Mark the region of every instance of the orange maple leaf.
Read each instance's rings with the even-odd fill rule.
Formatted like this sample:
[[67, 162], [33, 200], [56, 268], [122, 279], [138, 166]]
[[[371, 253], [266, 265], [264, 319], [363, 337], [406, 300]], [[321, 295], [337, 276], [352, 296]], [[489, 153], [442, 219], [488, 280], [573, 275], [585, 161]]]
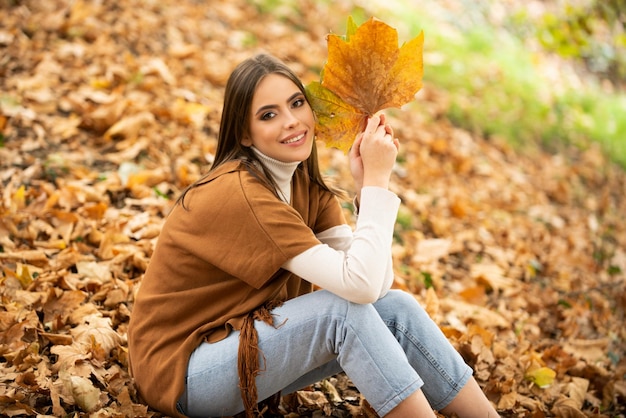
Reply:
[[372, 17], [358, 28], [349, 17], [346, 37], [328, 35], [328, 59], [323, 69], [320, 83], [311, 83], [307, 88], [312, 107], [318, 118], [317, 137], [329, 146], [334, 146], [346, 152], [350, 147], [356, 135], [365, 125], [365, 119], [383, 109], [391, 107], [400, 107], [411, 101], [422, 86], [423, 68], [423, 32], [413, 39], [399, 48], [397, 30]]
[[344, 101], [330, 90], [324, 87], [318, 82], [312, 82], [307, 87], [307, 96], [316, 115], [316, 133], [317, 139], [323, 140], [328, 147], [335, 147], [347, 151], [351, 145], [356, 136], [366, 126], [367, 115]]

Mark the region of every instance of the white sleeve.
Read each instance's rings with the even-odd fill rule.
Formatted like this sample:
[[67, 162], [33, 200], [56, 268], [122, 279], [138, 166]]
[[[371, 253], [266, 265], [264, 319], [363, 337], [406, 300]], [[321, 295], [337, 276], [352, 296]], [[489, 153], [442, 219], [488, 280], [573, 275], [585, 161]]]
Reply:
[[328, 229], [317, 234], [316, 237], [322, 244], [326, 244], [335, 250], [346, 251], [350, 248], [353, 240], [353, 233], [351, 227], [345, 223]]
[[393, 282], [393, 273], [391, 253], [394, 226], [400, 201], [396, 195], [384, 188], [372, 187], [364, 187], [361, 192], [360, 211], [355, 230], [350, 239], [345, 228], [336, 227], [317, 235], [323, 243], [307, 250], [284, 263], [282, 267], [318, 286], [356, 303], [371, 303], [385, 295]]

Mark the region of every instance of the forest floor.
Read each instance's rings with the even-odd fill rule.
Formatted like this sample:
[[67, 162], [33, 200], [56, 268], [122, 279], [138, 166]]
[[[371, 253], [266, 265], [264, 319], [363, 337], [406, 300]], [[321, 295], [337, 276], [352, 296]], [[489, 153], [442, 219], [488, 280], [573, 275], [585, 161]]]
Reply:
[[[325, 35], [344, 22], [352, 5], [342, 1], [326, 6], [303, 0], [299, 12], [287, 8], [264, 14], [252, 1], [132, 0], [105, 2], [84, 0], [0, 1], [0, 261], [0, 415], [5, 416], [79, 416], [102, 417], [161, 416], [140, 402], [127, 368], [126, 331], [136, 293], [164, 219], [178, 193], [208, 168], [215, 149], [224, 83], [236, 63], [263, 49], [289, 62], [306, 83], [317, 79], [326, 57]], [[397, 276], [395, 286], [414, 293], [475, 371], [476, 379], [504, 417], [626, 417], [626, 331], [624, 313], [626, 306], [626, 175], [595, 147], [582, 150], [564, 147], [556, 155], [528, 145], [524, 150], [456, 128], [445, 118], [446, 92], [427, 83], [412, 106], [387, 112], [402, 145], [391, 187], [402, 199], [393, 251]], [[372, 416], [358, 392], [342, 374], [283, 399], [282, 408], [288, 416]], [[340, 187], [353, 193], [346, 157], [341, 152], [320, 146], [321, 165]]]

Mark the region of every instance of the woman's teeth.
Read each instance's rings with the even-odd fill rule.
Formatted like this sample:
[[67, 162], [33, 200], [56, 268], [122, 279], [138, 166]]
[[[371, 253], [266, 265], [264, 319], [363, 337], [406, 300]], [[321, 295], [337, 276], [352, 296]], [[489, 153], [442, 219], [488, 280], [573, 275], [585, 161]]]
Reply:
[[282, 142], [285, 144], [288, 144], [296, 142], [300, 140], [304, 137], [304, 134], [300, 134], [302, 135], [298, 135], [298, 136]]

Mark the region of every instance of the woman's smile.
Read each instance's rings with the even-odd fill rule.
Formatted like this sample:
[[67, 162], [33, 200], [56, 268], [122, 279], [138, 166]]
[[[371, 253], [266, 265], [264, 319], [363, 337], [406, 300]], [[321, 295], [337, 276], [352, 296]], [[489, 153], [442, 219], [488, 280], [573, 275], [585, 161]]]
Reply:
[[294, 144], [298, 143], [298, 146], [306, 136], [306, 131], [286, 139], [281, 142], [284, 144]]

